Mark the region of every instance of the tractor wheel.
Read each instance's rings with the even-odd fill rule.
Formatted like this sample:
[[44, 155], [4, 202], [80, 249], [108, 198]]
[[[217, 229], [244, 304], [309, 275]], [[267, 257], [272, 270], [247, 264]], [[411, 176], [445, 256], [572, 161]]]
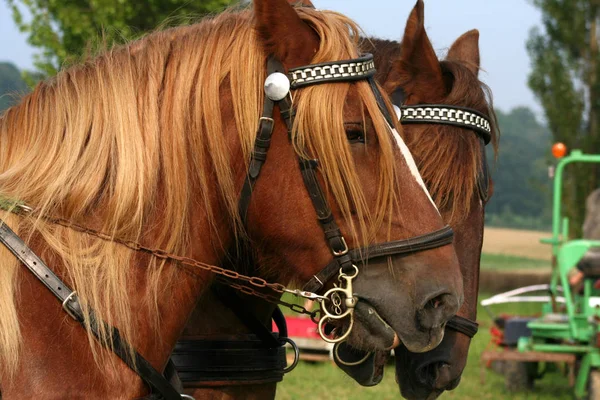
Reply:
[[600, 370], [591, 370], [590, 372], [588, 386], [588, 400], [600, 400]]
[[511, 392], [525, 391], [533, 388], [534, 382], [537, 375], [537, 363], [533, 362], [511, 361], [505, 361], [503, 371], [504, 372], [506, 389]]

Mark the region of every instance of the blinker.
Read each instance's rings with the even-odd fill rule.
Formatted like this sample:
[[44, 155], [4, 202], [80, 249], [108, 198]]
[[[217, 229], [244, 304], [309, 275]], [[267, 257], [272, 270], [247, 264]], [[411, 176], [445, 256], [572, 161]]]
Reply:
[[275, 101], [280, 101], [286, 97], [290, 90], [290, 82], [288, 78], [285, 74], [278, 72], [271, 73], [266, 79], [264, 86], [265, 93], [270, 100]]

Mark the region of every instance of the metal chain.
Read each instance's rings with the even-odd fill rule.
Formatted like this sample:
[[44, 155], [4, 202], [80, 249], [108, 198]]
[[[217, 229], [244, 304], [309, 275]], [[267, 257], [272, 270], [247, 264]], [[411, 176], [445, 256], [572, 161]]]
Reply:
[[[280, 283], [270, 283], [259, 277], [250, 277], [228, 269], [204, 263], [188, 257], [181, 256], [167, 252], [161, 249], [151, 248], [134, 241], [114, 238], [109, 235], [61, 218], [56, 218], [35, 214], [30, 207], [19, 204], [16, 207], [23, 213], [30, 215], [35, 215], [51, 223], [86, 234], [93, 236], [106, 241], [117, 243], [137, 252], [143, 252], [148, 253], [160, 259], [174, 261], [190, 267], [198, 268], [219, 275], [226, 284], [237, 290], [249, 295], [259, 297], [269, 302], [281, 305], [290, 309], [294, 312], [310, 315], [314, 322], [320, 310], [310, 311], [298, 304], [287, 303], [279, 298], [283, 293], [289, 293], [295, 296], [310, 300], [323, 301], [329, 300], [325, 297], [315, 293], [289, 289]], [[267, 288], [278, 294], [279, 297], [271, 294], [262, 293], [254, 289], [252, 286], [259, 288]], [[244, 282], [250, 285], [236, 284], [229, 280], [236, 280]]]
[[318, 317], [320, 313], [320, 309], [316, 309], [315, 311], [311, 311], [299, 304], [291, 303], [286, 302], [275, 296], [268, 294], [257, 292], [254, 288], [247, 286], [231, 282], [225, 282], [221, 279], [225, 283], [231, 287], [243, 293], [251, 296], [255, 296], [263, 299], [269, 302], [277, 304], [288, 308], [292, 311], [301, 314], [309, 315], [313, 322], [318, 323]]

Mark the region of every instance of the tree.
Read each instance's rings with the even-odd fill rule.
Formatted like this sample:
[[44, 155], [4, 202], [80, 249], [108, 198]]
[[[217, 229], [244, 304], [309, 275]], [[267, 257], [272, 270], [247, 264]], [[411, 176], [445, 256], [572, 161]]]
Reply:
[[[13, 18], [20, 30], [28, 34], [28, 43], [41, 49], [41, 53], [35, 55], [34, 66], [43, 74], [47, 76], [55, 74], [62, 65], [79, 60], [83, 54], [90, 53], [100, 47], [109, 46], [133, 39], [163, 24], [173, 22], [179, 23], [192, 21], [208, 13], [219, 11], [237, 1], [233, 0], [95, 0], [6, 0], [13, 11]], [[32, 16], [26, 21], [22, 11], [23, 7]]]
[[[490, 201], [486, 206], [486, 222], [493, 225], [534, 229], [547, 228], [549, 224], [550, 206], [549, 188], [550, 184], [548, 176], [546, 155], [551, 146], [550, 135], [546, 127], [540, 124], [531, 110], [525, 107], [517, 107], [507, 113], [496, 109], [499, 124], [502, 129], [502, 150], [499, 154], [496, 163], [492, 163], [492, 173], [494, 185], [494, 193]], [[493, 160], [493, 149], [488, 148], [488, 159]]]
[[[536, 95], [544, 108], [547, 121], [554, 140], [564, 142], [570, 149], [577, 148], [589, 153], [600, 153], [600, 83], [598, 66], [600, 59], [598, 50], [600, 13], [600, 0], [532, 0], [533, 4], [541, 10], [543, 18], [543, 29], [535, 28], [531, 31], [527, 45], [533, 68], [529, 78], [529, 85]], [[567, 181], [564, 201], [566, 213], [571, 218], [571, 234], [580, 235], [584, 215], [584, 207], [586, 196], [598, 187], [600, 172], [599, 166], [584, 166], [578, 165], [568, 169], [569, 180]]]
[[18, 96], [26, 92], [27, 91], [27, 87], [21, 78], [21, 75], [17, 67], [10, 63], [0, 63], [0, 113], [14, 103]]

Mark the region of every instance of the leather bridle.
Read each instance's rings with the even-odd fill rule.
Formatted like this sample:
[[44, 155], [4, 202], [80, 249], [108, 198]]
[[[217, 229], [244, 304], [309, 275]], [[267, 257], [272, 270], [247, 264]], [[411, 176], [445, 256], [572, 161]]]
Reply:
[[[478, 193], [484, 205], [489, 199], [489, 174], [485, 146], [491, 141], [492, 125], [487, 116], [472, 108], [442, 104], [424, 104], [408, 105], [404, 104], [406, 96], [403, 88], [399, 88], [391, 95], [397, 115], [401, 124], [437, 124], [454, 126], [470, 130], [478, 136], [482, 163], [478, 178]], [[474, 337], [478, 330], [478, 322], [455, 314], [447, 323], [446, 327], [463, 334], [470, 338]]]
[[[452, 230], [448, 225], [434, 232], [412, 238], [378, 244], [362, 248], [350, 249], [334, 217], [317, 177], [318, 159], [307, 159], [298, 155], [299, 165], [304, 184], [316, 212], [317, 220], [324, 233], [324, 237], [333, 256], [333, 260], [306, 284], [302, 290], [309, 292], [318, 292], [333, 278], [338, 275], [340, 285], [326, 292], [321, 302], [321, 317], [319, 323], [319, 333], [324, 340], [335, 343], [345, 339], [350, 332], [353, 321], [353, 309], [357, 299], [351, 289], [352, 281], [360, 271], [357, 265], [365, 263], [371, 258], [395, 255], [406, 255], [451, 244], [453, 236]], [[294, 90], [313, 85], [325, 83], [367, 80], [374, 94], [379, 107], [391, 129], [394, 124], [383, 97], [374, 79], [375, 69], [372, 54], [366, 54], [357, 59], [324, 63], [291, 69], [287, 74], [290, 89]], [[240, 215], [245, 221], [253, 188], [266, 161], [274, 126], [273, 111], [277, 105], [288, 130], [288, 136], [291, 140], [295, 114], [290, 91], [280, 98], [271, 98], [267, 89], [257, 134], [250, 160], [248, 174], [241, 193], [239, 207]], [[330, 320], [338, 320], [350, 317], [350, 324], [345, 333], [333, 339], [324, 332], [324, 325]], [[267, 65], [267, 82], [274, 81], [277, 75], [285, 72], [282, 63], [270, 56]], [[326, 299], [331, 303], [340, 302], [344, 305], [329, 311]], [[306, 150], [298, 153], [307, 154]]]

